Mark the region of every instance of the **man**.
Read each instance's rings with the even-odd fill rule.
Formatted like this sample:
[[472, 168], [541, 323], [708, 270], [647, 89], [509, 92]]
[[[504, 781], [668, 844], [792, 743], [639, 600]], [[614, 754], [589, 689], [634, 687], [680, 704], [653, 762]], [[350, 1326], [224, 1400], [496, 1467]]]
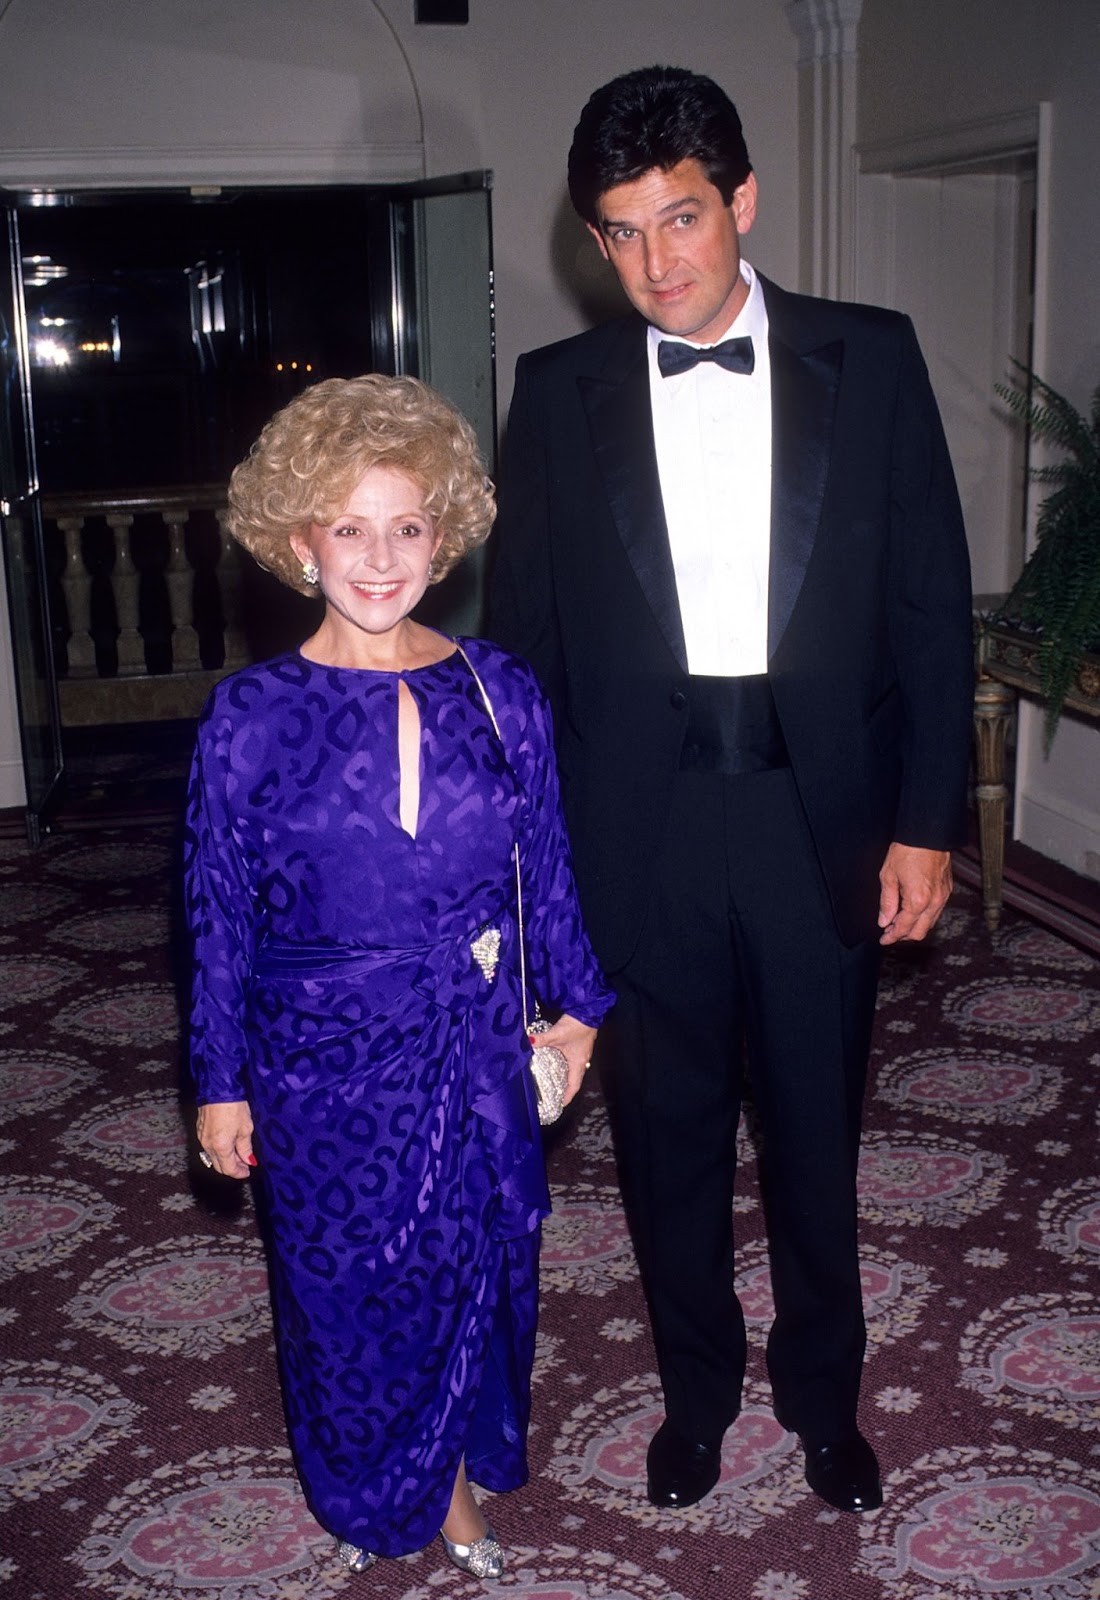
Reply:
[[736, 110], [716, 83], [677, 69], [650, 68], [618, 78], [593, 94], [579, 121], [569, 159], [570, 197], [638, 313], [520, 358], [502, 480], [490, 620], [495, 636], [534, 663], [555, 705], [562, 781], [588, 929], [620, 996], [611, 1020], [610, 1096], [623, 1186], [650, 1311], [667, 1414], [648, 1452], [648, 1496], [657, 1506], [690, 1506], [718, 1481], [722, 1434], [738, 1414], [746, 1351], [744, 1321], [733, 1290], [732, 1196], [743, 1048], [757, 1117], [775, 1309], [766, 1355], [778, 1420], [802, 1439], [809, 1485], [832, 1506], [858, 1512], [881, 1504], [879, 1465], [855, 1420], [865, 1335], [856, 1252], [858, 1132], [881, 945], [926, 937], [951, 892], [949, 848], [963, 841], [972, 679], [968, 563], [957, 493], [928, 377], [909, 320], [892, 312], [789, 295], [752, 270], [740, 257], [758, 192]]

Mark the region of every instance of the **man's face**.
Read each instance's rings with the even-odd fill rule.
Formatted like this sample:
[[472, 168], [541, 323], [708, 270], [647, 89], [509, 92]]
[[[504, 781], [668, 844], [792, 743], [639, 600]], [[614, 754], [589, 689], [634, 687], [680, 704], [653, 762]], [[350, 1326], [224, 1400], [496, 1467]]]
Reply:
[[747, 297], [747, 286], [740, 274], [740, 236], [749, 231], [755, 215], [756, 183], [752, 173], [735, 192], [728, 207], [696, 158], [690, 158], [667, 170], [652, 168], [636, 180], [607, 189], [597, 204], [599, 227], [588, 225], [606, 260], [610, 261], [628, 298], [645, 319], [662, 331], [706, 343], [720, 339], [728, 330]]

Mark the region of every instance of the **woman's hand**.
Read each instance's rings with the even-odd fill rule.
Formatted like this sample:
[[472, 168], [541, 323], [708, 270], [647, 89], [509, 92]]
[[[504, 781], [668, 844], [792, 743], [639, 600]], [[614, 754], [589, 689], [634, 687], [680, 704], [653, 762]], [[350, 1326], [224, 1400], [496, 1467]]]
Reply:
[[568, 1068], [568, 1078], [563, 1101], [568, 1105], [578, 1092], [590, 1064], [597, 1030], [564, 1013], [552, 1027], [534, 1037], [532, 1042], [539, 1046], [556, 1047], [564, 1053]]
[[208, 1156], [213, 1169], [226, 1176], [241, 1179], [247, 1178], [251, 1168], [258, 1164], [252, 1149], [253, 1124], [248, 1103], [244, 1101], [206, 1104], [197, 1109], [197, 1132], [200, 1149]]

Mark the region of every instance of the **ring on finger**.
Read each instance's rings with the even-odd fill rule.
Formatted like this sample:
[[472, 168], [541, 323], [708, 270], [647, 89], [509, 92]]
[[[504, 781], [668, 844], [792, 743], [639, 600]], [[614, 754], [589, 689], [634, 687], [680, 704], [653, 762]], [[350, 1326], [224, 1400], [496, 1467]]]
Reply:
[[204, 1149], [200, 1149], [198, 1153], [200, 1161], [206, 1169], [213, 1169], [213, 1162], [210, 1156]]

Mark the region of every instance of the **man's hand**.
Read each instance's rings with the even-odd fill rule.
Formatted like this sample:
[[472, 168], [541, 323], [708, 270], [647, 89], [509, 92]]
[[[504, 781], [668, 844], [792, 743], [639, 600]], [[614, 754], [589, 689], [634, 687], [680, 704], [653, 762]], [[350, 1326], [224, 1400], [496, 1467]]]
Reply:
[[909, 846], [895, 842], [890, 845], [879, 876], [881, 886], [878, 925], [883, 930], [879, 944], [888, 945], [904, 940], [922, 941], [935, 925], [944, 909], [953, 887], [949, 852]]

